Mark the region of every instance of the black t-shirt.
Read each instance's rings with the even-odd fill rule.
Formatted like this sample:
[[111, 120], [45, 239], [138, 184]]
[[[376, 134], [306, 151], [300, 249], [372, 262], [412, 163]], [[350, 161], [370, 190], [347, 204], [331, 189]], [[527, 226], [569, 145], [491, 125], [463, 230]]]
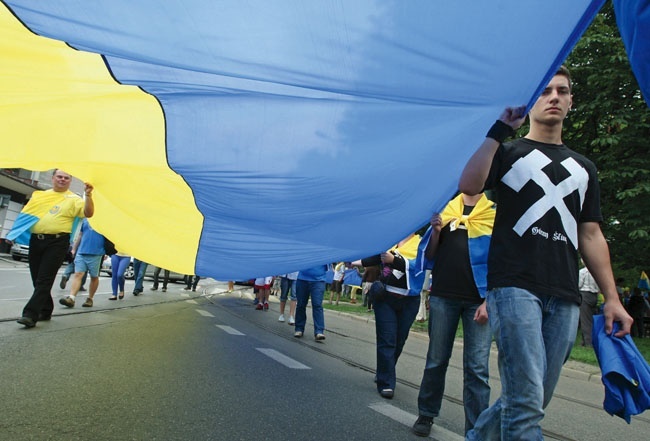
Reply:
[[577, 225], [582, 222], [602, 222], [599, 188], [596, 169], [592, 161], [562, 145], [546, 144], [523, 138], [500, 146], [495, 155], [485, 189], [497, 189], [497, 209], [488, 262], [488, 289], [499, 287], [519, 287], [540, 295], [552, 295], [580, 303], [578, 288]]
[[[435, 256], [435, 262], [431, 274], [432, 280], [431, 295], [462, 301], [482, 303], [483, 299], [479, 295], [474, 279], [469, 257], [468, 236], [466, 227], [462, 224], [452, 231], [449, 223], [440, 232], [438, 247]], [[471, 213], [473, 206], [464, 206], [464, 214], [467, 215]]]

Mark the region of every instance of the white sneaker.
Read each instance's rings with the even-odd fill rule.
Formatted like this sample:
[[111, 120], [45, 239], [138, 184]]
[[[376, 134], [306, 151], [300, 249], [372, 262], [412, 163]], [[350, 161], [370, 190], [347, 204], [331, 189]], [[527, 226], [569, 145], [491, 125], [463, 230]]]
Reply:
[[285, 317], [282, 313], [279, 317], [278, 321], [281, 322], [285, 322]]
[[290, 325], [295, 325], [295, 320], [293, 316], [290, 316], [288, 323]]
[[301, 338], [303, 336], [303, 332], [299, 331], [297, 331], [294, 333], [294, 337], [299, 338]]

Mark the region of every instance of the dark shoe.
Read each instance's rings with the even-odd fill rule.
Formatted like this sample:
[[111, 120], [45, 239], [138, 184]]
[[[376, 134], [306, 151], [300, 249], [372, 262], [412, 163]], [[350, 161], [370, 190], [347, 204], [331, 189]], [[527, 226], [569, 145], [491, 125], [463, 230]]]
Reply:
[[75, 303], [75, 301], [72, 297], [68, 296], [65, 297], [60, 299], [59, 302], [62, 305], [66, 306], [70, 308], [74, 307]]
[[22, 317], [18, 319], [17, 322], [18, 323], [25, 326], [27, 328], [32, 328], [36, 326], [36, 323], [32, 318], [28, 317]]
[[166, 286], [165, 288], [164, 286], [161, 291], [164, 292], [168, 291], [167, 290]]
[[64, 275], [62, 277], [59, 285], [61, 289], [65, 289], [68, 279], [68, 277]]
[[87, 298], [85, 302], [82, 305], [82, 307], [92, 307], [93, 305], [93, 299], [89, 298]]
[[113, 296], [109, 297], [109, 300], [113, 301], [117, 300], [117, 296]]
[[159, 288], [156, 286], [154, 286], [150, 288], [151, 291], [155, 291]]
[[82, 285], [79, 290], [81, 292], [85, 292], [87, 291], [86, 288], [85, 289]]
[[123, 293], [119, 295], [118, 297], [121, 301], [124, 297], [124, 294]]
[[138, 296], [140, 293], [140, 291], [138, 290], [134, 290], [133, 293], [134, 296]]
[[380, 390], [380, 395], [384, 398], [388, 399], [392, 399], [394, 395], [394, 393], [393, 389], [387, 388]]
[[432, 424], [433, 426], [434, 419], [435, 418], [431, 417], [420, 415], [414, 424], [412, 430], [417, 436], [426, 437], [430, 435]]
[[42, 313], [38, 315], [40, 316], [39, 317], [38, 321], [50, 321], [52, 317], [52, 315], [50, 314], [46, 315]]

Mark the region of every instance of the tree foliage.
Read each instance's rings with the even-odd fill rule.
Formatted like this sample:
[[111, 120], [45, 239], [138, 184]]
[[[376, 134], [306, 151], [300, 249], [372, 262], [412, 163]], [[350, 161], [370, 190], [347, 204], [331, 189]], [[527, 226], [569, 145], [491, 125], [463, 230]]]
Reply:
[[650, 244], [650, 155], [648, 149], [650, 141], [650, 110], [643, 98], [628, 61], [625, 49], [619, 34], [612, 5], [608, 2], [569, 56], [566, 63], [571, 71], [573, 82], [574, 105], [565, 124], [563, 139], [566, 144], [594, 161], [599, 171], [602, 210], [604, 218], [603, 231], [609, 243], [616, 276], [625, 276], [628, 285], [635, 284], [641, 270], [649, 268], [647, 254]]

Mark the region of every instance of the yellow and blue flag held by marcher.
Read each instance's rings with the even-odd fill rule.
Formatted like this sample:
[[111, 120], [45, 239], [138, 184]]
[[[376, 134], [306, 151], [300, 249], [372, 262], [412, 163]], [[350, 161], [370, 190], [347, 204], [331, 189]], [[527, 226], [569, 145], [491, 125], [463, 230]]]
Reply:
[[[69, 191], [62, 192], [48, 191], [36, 191], [32, 196], [29, 202], [25, 207], [18, 215], [11, 230], [7, 235], [7, 239], [14, 242], [22, 244], [28, 244], [30, 239], [32, 227], [49, 213], [53, 215], [60, 210], [65, 200], [71, 197], [79, 199], [75, 194]], [[77, 225], [80, 221], [80, 218], [75, 218], [72, 227], [73, 232]]]
[[[150, 263], [183, 273], [232, 279], [285, 273], [332, 261], [349, 261], [381, 252], [425, 223], [431, 212], [440, 211], [455, 192], [460, 171], [505, 106], [532, 104], [606, 0], [563, 0], [479, 2], [439, 2], [416, 0], [406, 2], [269, 0], [234, 1], [80, 0], [1, 0], [0, 11], [0, 166], [36, 170], [60, 168], [95, 186], [93, 227], [114, 241], [120, 250]], [[647, 1], [617, 1], [616, 12], [644, 95], [650, 80], [647, 71]]]
[[447, 204], [441, 215], [443, 227], [447, 225], [453, 230], [463, 225], [467, 230], [469, 259], [476, 286], [481, 297], [485, 297], [487, 290], [487, 261], [496, 212], [495, 204], [483, 193], [468, 216], [464, 214], [464, 204], [463, 195], [459, 194]]
[[640, 290], [650, 291], [650, 281], [647, 274], [643, 271], [642, 270], [641, 275], [638, 284], [638, 288], [642, 289]]

